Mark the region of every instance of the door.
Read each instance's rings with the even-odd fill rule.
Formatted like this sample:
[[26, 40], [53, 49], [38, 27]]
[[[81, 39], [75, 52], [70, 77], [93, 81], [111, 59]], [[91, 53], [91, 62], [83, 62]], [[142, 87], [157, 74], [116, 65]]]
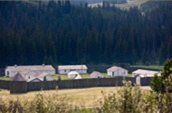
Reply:
[[142, 77], [138, 76], [136, 78], [136, 83], [137, 85], [141, 85], [140, 82], [141, 78]]

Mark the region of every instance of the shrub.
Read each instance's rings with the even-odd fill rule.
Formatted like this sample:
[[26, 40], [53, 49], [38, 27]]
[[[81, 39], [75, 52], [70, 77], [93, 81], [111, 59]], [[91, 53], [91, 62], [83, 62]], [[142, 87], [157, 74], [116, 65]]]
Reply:
[[163, 80], [161, 76], [155, 75], [151, 82], [151, 87], [154, 91], [159, 92], [164, 92], [163, 89], [164, 89], [163, 86], [164, 88], [163, 84]]
[[172, 58], [171, 60], [167, 60], [164, 65], [164, 68], [162, 72], [160, 77], [159, 78], [156, 74], [155, 76], [151, 83], [151, 88], [155, 91], [161, 93], [163, 93], [167, 91], [170, 92], [172, 92], [172, 86], [171, 81], [172, 83], [172, 76], [171, 78], [172, 74]]
[[120, 90], [113, 94], [108, 96], [109, 97], [105, 97], [102, 107], [99, 109], [101, 109], [101, 113], [140, 113], [140, 107], [142, 96], [143, 96], [142, 93], [141, 89], [137, 86], [133, 87], [131, 84], [131, 82], [126, 82], [125, 84]]

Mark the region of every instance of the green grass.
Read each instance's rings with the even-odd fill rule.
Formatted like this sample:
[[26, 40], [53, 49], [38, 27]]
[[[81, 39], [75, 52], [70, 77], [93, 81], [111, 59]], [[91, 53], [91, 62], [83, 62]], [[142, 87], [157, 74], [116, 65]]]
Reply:
[[0, 80], [11, 80], [9, 77], [1, 76], [0, 75]]
[[66, 76], [68, 75], [62, 75], [56, 74], [54, 75], [53, 76], [54, 80], [58, 80], [59, 78], [60, 75], [61, 80], [65, 80], [70, 79]]
[[[61, 80], [70, 80], [67, 75], [64, 75], [57, 74], [53, 75], [54, 80], [58, 80], [59, 77], [58, 76], [62, 77], [61, 78]], [[81, 77], [84, 79], [91, 79], [90, 76], [90, 74], [81, 74]], [[1, 76], [0, 75], [0, 80], [11, 80], [9, 77]], [[102, 74], [104, 78], [108, 78], [111, 77], [107, 75], [107, 73], [102, 73]]]
[[131, 67], [143, 68], [150, 69], [155, 69], [162, 70], [163, 68], [163, 66], [157, 65], [148, 65], [150, 66], [142, 65], [132, 65]]
[[[54, 80], [58, 80], [59, 77], [58, 76], [62, 77], [61, 78], [61, 80], [69, 80], [68, 76], [66, 75], [55, 74], [54, 77], [53, 75]], [[84, 79], [89, 79], [90, 78], [90, 74], [81, 74], [81, 77]], [[109, 77], [106, 73], [102, 73], [103, 77], [108, 78]]]
[[[54, 80], [58, 80], [58, 76], [62, 77], [61, 78], [61, 80], [70, 80], [67, 75], [54, 74], [56, 75], [53, 76]], [[90, 74], [81, 74], [82, 79], [91, 79], [90, 76]], [[104, 78], [109, 78], [111, 77], [106, 74], [108, 73], [100, 73], [102, 74]], [[129, 77], [133, 76], [131, 75], [133, 74], [128, 74]]]

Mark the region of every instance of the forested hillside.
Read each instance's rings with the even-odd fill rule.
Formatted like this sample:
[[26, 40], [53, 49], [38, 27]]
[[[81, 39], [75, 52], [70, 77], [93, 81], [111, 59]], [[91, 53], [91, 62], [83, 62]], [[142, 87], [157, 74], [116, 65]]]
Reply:
[[41, 63], [50, 64], [73, 64], [77, 63], [96, 64], [128, 63], [142, 63], [146, 64], [150, 63], [155, 64], [163, 63], [168, 58], [172, 58], [172, 2], [156, 2], [158, 7], [154, 8], [149, 8], [152, 10], [139, 11], [136, 7], [126, 11], [115, 8], [110, 8], [106, 7], [93, 9], [85, 7], [81, 7], [71, 6], [69, 1], [63, 2], [56, 2], [51, 1], [46, 5], [40, 2], [36, 5], [23, 2], [0, 2], [0, 66], [19, 64], [43, 64]]

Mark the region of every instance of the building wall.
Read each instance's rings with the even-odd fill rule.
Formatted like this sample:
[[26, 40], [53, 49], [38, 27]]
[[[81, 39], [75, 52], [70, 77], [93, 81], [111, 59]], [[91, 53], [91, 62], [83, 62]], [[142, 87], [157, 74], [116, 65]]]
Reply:
[[140, 76], [141, 77], [154, 77], [156, 75], [161, 76], [161, 73], [160, 72], [152, 73], [139, 73], [133, 72], [132, 75], [132, 77]]
[[[5, 75], [10, 77], [14, 77], [17, 73], [26, 74], [30, 72], [41, 73], [46, 73], [52, 75], [56, 74], [55, 73], [55, 70], [39, 70], [25, 71], [11, 71], [7, 69], [5, 71]], [[8, 75], [8, 73], [9, 73], [9, 74]]]
[[128, 76], [128, 71], [126, 70], [121, 69], [121, 70], [114, 71], [112, 72], [108, 71], [108, 75], [112, 77], [119, 76]]
[[[10, 93], [25, 93], [29, 91], [36, 91], [45, 90], [56, 89], [58, 87], [60, 89], [64, 89], [81, 88], [99, 87], [105, 87], [114, 86], [112, 87], [118, 86], [122, 86], [124, 78], [122, 77], [115, 77], [113, 78], [94, 79], [89, 79], [71, 80], [67, 80], [53, 81], [35, 82], [18, 82], [10, 81], [0, 80], [0, 88], [3, 89], [10, 90]], [[143, 86], [150, 86], [150, 83], [152, 79], [152, 77], [145, 77], [140, 79], [140, 85]], [[125, 80], [128, 80], [132, 82], [132, 84], [135, 84], [136, 82], [136, 78], [134, 77], [126, 77]]]
[[75, 69], [71, 70], [59, 70], [58, 73], [61, 74], [67, 74], [72, 71], [75, 71], [81, 74], [86, 74], [87, 72], [87, 70], [86, 69], [82, 69], [78, 70]]

